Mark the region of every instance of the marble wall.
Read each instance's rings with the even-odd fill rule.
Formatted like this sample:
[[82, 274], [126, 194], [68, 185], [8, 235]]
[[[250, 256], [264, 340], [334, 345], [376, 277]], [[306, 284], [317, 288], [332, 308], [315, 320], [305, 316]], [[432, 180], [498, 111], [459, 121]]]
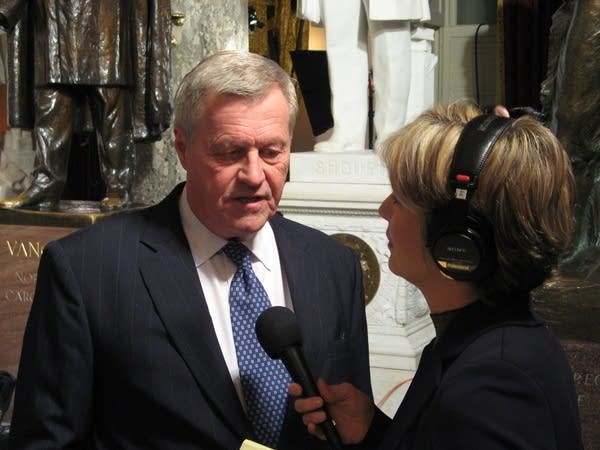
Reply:
[[[221, 50], [248, 49], [248, 41], [247, 0], [223, 0], [216, 2], [212, 0], [171, 0], [172, 15], [185, 14], [182, 25], [173, 24], [172, 73], [172, 84], [173, 95], [182, 77], [205, 57]], [[137, 171], [134, 189], [134, 201], [149, 204], [162, 199], [178, 182], [185, 179], [185, 173], [180, 166], [173, 146], [172, 129], [170, 128], [164, 132], [162, 141], [152, 144], [138, 145], [137, 154]]]

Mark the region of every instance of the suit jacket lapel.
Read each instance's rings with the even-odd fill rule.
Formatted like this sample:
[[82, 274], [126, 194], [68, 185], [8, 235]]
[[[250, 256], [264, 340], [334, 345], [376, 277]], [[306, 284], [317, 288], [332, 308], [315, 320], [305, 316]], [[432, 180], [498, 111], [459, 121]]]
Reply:
[[229, 424], [233, 432], [241, 436], [251, 435], [252, 431], [241, 406], [220, 349], [200, 284], [191, 253], [181, 225], [177, 201], [181, 188], [180, 186], [160, 204], [149, 211], [149, 225], [142, 237], [141, 244], [146, 247], [140, 254], [140, 271], [157, 310], [174, 344], [184, 360], [205, 396], [212, 400], [214, 410], [220, 412], [224, 422]]
[[314, 317], [321, 317], [318, 311], [319, 305], [313, 300], [317, 297], [316, 292], [318, 277], [312, 274], [318, 269], [312, 264], [308, 253], [308, 243], [295, 239], [289, 235], [284, 224], [284, 219], [276, 215], [270, 222], [273, 229], [279, 252], [281, 263], [286, 276], [294, 311], [300, 327], [303, 338], [303, 350], [308, 360], [319, 351], [317, 343], [322, 342], [322, 330], [319, 324], [315, 321]]

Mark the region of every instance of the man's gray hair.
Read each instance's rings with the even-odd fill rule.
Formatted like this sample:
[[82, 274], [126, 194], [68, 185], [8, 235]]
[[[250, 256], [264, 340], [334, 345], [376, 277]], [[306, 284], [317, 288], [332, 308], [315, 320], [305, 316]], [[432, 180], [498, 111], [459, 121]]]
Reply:
[[290, 134], [293, 134], [298, 108], [295, 86], [286, 72], [275, 62], [257, 54], [243, 51], [224, 51], [211, 55], [203, 60], [184, 77], [177, 90], [174, 100], [174, 127], [180, 128], [187, 136], [191, 136], [201, 120], [207, 99], [213, 95], [231, 95], [252, 100], [259, 100], [264, 97], [274, 88], [279, 88], [288, 102]]

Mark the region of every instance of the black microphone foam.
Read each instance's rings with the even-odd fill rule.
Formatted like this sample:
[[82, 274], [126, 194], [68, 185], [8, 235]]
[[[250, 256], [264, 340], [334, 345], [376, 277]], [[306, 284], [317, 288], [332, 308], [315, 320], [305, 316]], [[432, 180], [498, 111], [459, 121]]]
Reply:
[[293, 312], [287, 308], [278, 306], [268, 308], [260, 314], [255, 326], [257, 337], [261, 345], [270, 358], [275, 359], [281, 359], [285, 348], [291, 346], [302, 346], [302, 338], [299, 326], [295, 316]]
[[[290, 309], [278, 305], [267, 309], [260, 314], [255, 325], [256, 334], [259, 342], [270, 358], [275, 359], [281, 359], [294, 381], [301, 385], [305, 397], [321, 396], [303, 354], [302, 348], [302, 337], [296, 317]], [[332, 448], [337, 450], [342, 448], [341, 439], [325, 407], [327, 418], [320, 426]]]

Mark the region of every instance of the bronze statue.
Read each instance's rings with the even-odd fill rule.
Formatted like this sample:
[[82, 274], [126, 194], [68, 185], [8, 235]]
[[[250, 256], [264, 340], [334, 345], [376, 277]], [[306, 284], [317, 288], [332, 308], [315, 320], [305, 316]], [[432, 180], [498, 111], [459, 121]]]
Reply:
[[574, 236], [572, 249], [565, 259], [564, 264], [585, 268], [586, 272], [598, 270], [600, 250], [600, 0], [569, 0], [564, 2], [554, 15], [551, 29], [548, 76], [542, 85], [541, 98], [544, 111], [549, 119], [549, 125], [569, 153], [575, 171], [577, 186], [577, 202], [576, 211], [577, 227]]
[[66, 181], [72, 134], [81, 128], [87, 113], [98, 138], [100, 168], [106, 187], [106, 194], [100, 205], [106, 209], [121, 208], [129, 202], [135, 162], [134, 142], [159, 140], [163, 131], [169, 126], [171, 116], [170, 91], [170, 1], [165, 0], [0, 0], [0, 23], [9, 33], [9, 74], [8, 91], [9, 123], [14, 127], [33, 128], [36, 154], [32, 185], [18, 196], [0, 201], [0, 207], [17, 208], [36, 205], [50, 209], [57, 204]]

